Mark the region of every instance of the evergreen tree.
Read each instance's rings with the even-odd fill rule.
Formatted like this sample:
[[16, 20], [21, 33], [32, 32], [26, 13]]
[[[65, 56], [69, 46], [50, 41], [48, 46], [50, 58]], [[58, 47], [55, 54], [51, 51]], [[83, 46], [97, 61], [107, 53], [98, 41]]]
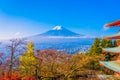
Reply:
[[113, 47], [117, 47], [117, 42], [118, 41], [114, 40], [113, 45]]
[[106, 48], [106, 42], [108, 42], [104, 39], [102, 39], [101, 42], [101, 46], [102, 48]]
[[107, 42], [106, 47], [109, 48], [113, 47], [112, 40], [107, 40]]
[[101, 42], [101, 47], [104, 48], [108, 48], [113, 47], [112, 40], [108, 40], [102, 39]]
[[[101, 47], [104, 48], [110, 48], [114, 46], [114, 44], [112, 44], [112, 40], [108, 40], [102, 39], [101, 42]], [[105, 60], [108, 61], [112, 59], [115, 55], [113, 54], [107, 53], [109, 52], [105, 52], [102, 54], [105, 54]]]
[[89, 55], [97, 55], [102, 53], [102, 50], [100, 45], [101, 39], [100, 38], [96, 38], [93, 45], [92, 46], [89, 52]]

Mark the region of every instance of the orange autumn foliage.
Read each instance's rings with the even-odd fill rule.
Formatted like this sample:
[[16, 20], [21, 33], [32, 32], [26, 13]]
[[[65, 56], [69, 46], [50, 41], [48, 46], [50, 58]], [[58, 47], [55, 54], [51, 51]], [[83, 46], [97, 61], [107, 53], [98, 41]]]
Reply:
[[8, 72], [5, 72], [4, 76], [2, 77], [0, 77], [0, 80], [22, 80], [20, 79], [25, 80], [35, 80], [37, 79], [33, 76], [26, 76], [22, 78], [21, 74], [17, 73], [18, 74], [12, 74], [12, 76], [10, 76]]
[[12, 74], [12, 76], [10, 76], [8, 72], [5, 72], [4, 76], [0, 78], [0, 80], [16, 80], [21, 79], [21, 74]]
[[45, 76], [48, 77], [49, 73], [47, 72], [46, 71]]
[[27, 76], [22, 79], [23, 80], [35, 80], [37, 79], [33, 76]]

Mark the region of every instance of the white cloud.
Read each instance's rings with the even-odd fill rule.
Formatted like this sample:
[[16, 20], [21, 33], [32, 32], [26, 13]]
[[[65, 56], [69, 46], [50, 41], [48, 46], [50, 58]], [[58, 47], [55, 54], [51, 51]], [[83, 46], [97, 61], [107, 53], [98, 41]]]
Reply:
[[14, 35], [10, 37], [14, 38], [23, 38], [24, 36], [24, 34], [20, 32], [17, 32], [13, 34]]
[[106, 27], [106, 23], [103, 27], [104, 30], [108, 30], [109, 28], [110, 27]]
[[21, 34], [20, 32], [17, 32], [13, 35], [18, 36], [22, 35]]

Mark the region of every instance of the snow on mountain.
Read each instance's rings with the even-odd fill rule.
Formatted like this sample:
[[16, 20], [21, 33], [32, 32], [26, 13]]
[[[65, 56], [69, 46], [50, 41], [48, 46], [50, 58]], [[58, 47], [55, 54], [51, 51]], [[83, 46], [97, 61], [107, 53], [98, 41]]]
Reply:
[[61, 26], [57, 26], [52, 29], [53, 30], [62, 30], [62, 27]]
[[36, 35], [39, 36], [45, 36], [43, 37], [48, 36], [53, 36], [60, 37], [60, 36], [64, 37], [77, 36], [84, 36], [81, 34], [79, 34], [71, 31], [61, 26], [57, 26], [53, 28], [53, 29], [41, 34]]

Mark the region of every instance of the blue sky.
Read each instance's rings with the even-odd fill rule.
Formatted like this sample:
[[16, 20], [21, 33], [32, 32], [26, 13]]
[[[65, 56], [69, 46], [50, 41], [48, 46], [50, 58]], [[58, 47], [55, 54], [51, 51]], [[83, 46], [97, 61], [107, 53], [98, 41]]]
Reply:
[[0, 39], [6, 39], [20, 36], [28, 36], [32, 35], [39, 34], [48, 30], [58, 25], [62, 26], [68, 29], [78, 33], [83, 34], [90, 36], [103, 36], [110, 35], [116, 33], [117, 33], [119, 28], [113, 28], [106, 30], [103, 29], [103, 26], [107, 23], [115, 21], [120, 19], [120, 5], [119, 7], [120, 0], [0, 0]]

